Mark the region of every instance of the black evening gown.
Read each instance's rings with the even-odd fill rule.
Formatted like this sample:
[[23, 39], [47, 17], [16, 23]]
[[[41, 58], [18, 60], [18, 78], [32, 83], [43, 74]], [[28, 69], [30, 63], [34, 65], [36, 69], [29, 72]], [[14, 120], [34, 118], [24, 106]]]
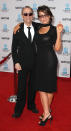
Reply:
[[49, 30], [48, 32], [44, 34], [39, 34], [37, 31], [37, 36], [36, 40], [37, 46], [37, 50], [36, 65], [36, 76], [35, 74], [36, 78], [36, 83], [35, 81], [36, 89], [39, 91], [41, 91], [49, 93], [56, 92], [57, 88], [57, 63], [58, 63], [56, 54], [53, 48], [53, 46], [56, 42], [57, 35], [56, 31], [56, 27], [51, 25]]

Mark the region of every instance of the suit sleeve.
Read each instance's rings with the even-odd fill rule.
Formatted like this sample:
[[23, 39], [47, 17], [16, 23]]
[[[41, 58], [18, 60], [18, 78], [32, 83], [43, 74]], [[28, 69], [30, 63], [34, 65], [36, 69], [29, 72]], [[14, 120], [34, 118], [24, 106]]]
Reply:
[[17, 33], [15, 34], [13, 34], [12, 43], [12, 49], [11, 47], [12, 53], [12, 57], [14, 64], [19, 63], [18, 50], [18, 44]]

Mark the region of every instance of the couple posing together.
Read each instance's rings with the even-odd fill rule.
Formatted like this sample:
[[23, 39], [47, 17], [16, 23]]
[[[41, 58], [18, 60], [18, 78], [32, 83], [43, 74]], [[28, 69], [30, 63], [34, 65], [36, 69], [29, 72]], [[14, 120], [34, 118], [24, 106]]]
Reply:
[[14, 29], [14, 31], [12, 43], [12, 56], [15, 68], [18, 72], [18, 84], [17, 101], [15, 106], [14, 115], [13, 113], [12, 117], [16, 118], [20, 117], [22, 113], [25, 106], [26, 100], [26, 81], [28, 76], [28, 93], [27, 104], [27, 108], [34, 113], [38, 113], [35, 102], [36, 91], [39, 91], [41, 102], [43, 108], [43, 112], [41, 116], [39, 118], [40, 120], [38, 124], [42, 126], [44, 126], [47, 122], [49, 119], [50, 121], [52, 120], [51, 109], [51, 105], [53, 97], [54, 92], [56, 92], [57, 88], [57, 64], [58, 62], [57, 57], [55, 53], [55, 51], [59, 51], [61, 48], [61, 33], [63, 29], [63, 25], [62, 24], [58, 24], [57, 27], [56, 27], [52, 25], [53, 15], [48, 6], [42, 5], [44, 6], [39, 6], [37, 10], [38, 20], [39, 18], [40, 23], [37, 23], [33, 22], [34, 13], [33, 12], [32, 8], [28, 6], [25, 6], [22, 10], [21, 14], [24, 22], [17, 25]]

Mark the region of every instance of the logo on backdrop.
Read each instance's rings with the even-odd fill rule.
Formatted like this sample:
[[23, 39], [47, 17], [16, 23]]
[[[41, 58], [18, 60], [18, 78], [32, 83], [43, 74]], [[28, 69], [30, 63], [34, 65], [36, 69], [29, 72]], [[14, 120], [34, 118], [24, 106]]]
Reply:
[[18, 9], [22, 9], [23, 7], [20, 6], [19, 8], [19, 6], [14, 8]]
[[62, 59], [61, 63], [71, 64], [70, 63], [70, 61], [63, 61]]
[[15, 0], [18, 1], [23, 1], [21, 0]]
[[71, 33], [70, 29], [68, 25], [64, 26], [63, 34], [64, 33], [68, 34]]
[[69, 33], [69, 26], [64, 26], [64, 29], [65, 33]]
[[57, 8], [55, 7], [50, 7], [50, 6], [48, 7], [52, 10], [55, 10]]
[[9, 17], [1, 17], [2, 20], [9, 20]]
[[5, 71], [9, 71], [8, 64], [6, 62], [3, 66], [3, 70]]
[[17, 14], [17, 22], [21, 22], [22, 20], [21, 14]]
[[64, 76], [69, 76], [67, 69], [67, 67], [64, 67], [62, 70], [61, 75]]
[[65, 6], [64, 11], [70, 13], [71, 9], [70, 8], [70, 3], [66, 3]]
[[10, 51], [8, 48], [7, 44], [4, 44], [3, 49], [4, 52], [6, 52]]
[[34, 1], [33, 6], [32, 8], [35, 13], [37, 10], [37, 5]]
[[6, 3], [3, 3], [2, 7], [2, 11], [5, 12], [9, 11], [8, 10], [7, 5]]
[[1, 37], [2, 40], [9, 40], [11, 38], [7, 37]]
[[3, 32], [8, 32], [9, 31], [7, 25], [8, 24], [3, 24]]
[[70, 55], [69, 50], [68, 49], [70, 48], [64, 47], [63, 46], [63, 50], [62, 54], [67, 56]]
[[63, 21], [71, 21], [71, 18], [62, 18]]
[[71, 40], [62, 40], [62, 43], [71, 43]]

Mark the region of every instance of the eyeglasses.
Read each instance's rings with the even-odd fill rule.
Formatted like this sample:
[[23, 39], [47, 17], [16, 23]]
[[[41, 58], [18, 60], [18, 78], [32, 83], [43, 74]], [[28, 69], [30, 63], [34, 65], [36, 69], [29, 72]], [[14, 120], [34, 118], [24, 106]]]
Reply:
[[38, 18], [43, 18], [48, 17], [48, 15], [38, 15]]
[[34, 14], [32, 13], [24, 13], [23, 16], [32, 16]]

